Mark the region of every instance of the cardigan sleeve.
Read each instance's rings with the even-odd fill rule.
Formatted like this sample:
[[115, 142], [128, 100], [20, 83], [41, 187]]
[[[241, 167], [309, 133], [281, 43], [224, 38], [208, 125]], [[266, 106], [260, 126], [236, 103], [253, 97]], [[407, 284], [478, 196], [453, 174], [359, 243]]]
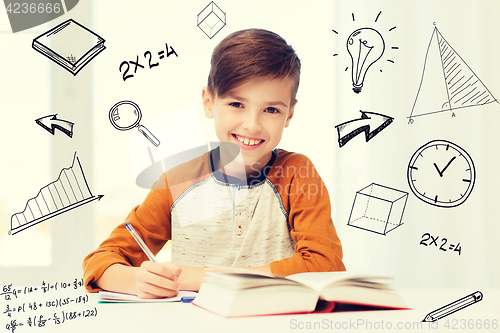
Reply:
[[291, 236], [295, 243], [295, 254], [291, 257], [269, 263], [272, 273], [284, 276], [302, 272], [327, 271], [344, 271], [345, 267], [342, 261], [342, 246], [331, 217], [331, 204], [327, 189], [310, 160], [302, 154], [287, 153], [280, 174], [276, 173], [274, 181], [281, 183], [278, 188], [282, 189], [280, 194], [285, 208], [288, 213], [288, 220]]
[[102, 290], [95, 286], [95, 281], [100, 278], [106, 269], [114, 264], [121, 264], [129, 266], [140, 266], [143, 261], [148, 260], [146, 256], [140, 247], [125, 227], [125, 223], [130, 223], [155, 255], [159, 252], [167, 241], [171, 239], [170, 209], [172, 198], [166, 182], [166, 177], [164, 174], [161, 179], [156, 182], [141, 205], [135, 207], [128, 215], [125, 222], [116, 227], [109, 237], [94, 251], [89, 254], [84, 258], [83, 265], [84, 280], [85, 286], [88, 291], [94, 292]]

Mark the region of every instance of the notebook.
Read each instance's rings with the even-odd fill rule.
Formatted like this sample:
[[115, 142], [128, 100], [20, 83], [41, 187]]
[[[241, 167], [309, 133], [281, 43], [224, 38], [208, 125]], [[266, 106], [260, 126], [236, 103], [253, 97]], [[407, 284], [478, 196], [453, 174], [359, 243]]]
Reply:
[[34, 49], [75, 75], [95, 57], [105, 49], [104, 44], [105, 40], [90, 30], [73, 20], [69, 19], [34, 39], [32, 45]]

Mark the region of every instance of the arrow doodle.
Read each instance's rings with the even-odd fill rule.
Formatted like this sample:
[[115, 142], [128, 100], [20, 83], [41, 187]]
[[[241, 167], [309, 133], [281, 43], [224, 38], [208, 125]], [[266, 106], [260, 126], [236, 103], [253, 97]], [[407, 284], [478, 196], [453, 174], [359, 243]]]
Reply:
[[74, 123], [68, 121], [62, 120], [56, 118], [57, 114], [53, 114], [55, 115], [50, 115], [39, 118], [35, 120], [36, 123], [53, 135], [55, 134], [55, 129], [59, 129], [64, 133], [71, 138], [73, 134], [73, 127]]
[[[346, 143], [359, 134], [363, 132], [365, 133], [365, 138], [367, 143], [371, 139], [381, 131], [393, 122], [394, 118], [381, 114], [372, 112], [364, 111], [360, 110], [361, 114], [361, 117], [357, 119], [351, 120], [335, 126], [338, 133], [338, 137], [339, 147], [343, 147]], [[347, 134], [343, 134], [353, 127], [354, 125], [355, 129], [348, 132]]]

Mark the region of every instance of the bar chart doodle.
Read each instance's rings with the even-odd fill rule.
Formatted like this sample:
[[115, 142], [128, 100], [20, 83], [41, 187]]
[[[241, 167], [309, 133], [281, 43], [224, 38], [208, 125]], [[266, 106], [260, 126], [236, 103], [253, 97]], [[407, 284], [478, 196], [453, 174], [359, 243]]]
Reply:
[[93, 195], [88, 184], [78, 157], [75, 151], [72, 165], [68, 168], [63, 168], [56, 180], [41, 188], [36, 196], [28, 200], [23, 211], [12, 215], [11, 218], [11, 229], [8, 234], [13, 235], [46, 220], [93, 201], [102, 199], [103, 195]]
[[454, 117], [453, 110], [470, 107], [484, 105], [498, 101], [464, 60], [443, 37], [439, 30], [435, 26], [425, 56], [424, 65], [421, 79], [415, 100], [409, 118], [409, 124], [413, 123], [415, 117], [434, 114], [442, 112], [451, 111]]

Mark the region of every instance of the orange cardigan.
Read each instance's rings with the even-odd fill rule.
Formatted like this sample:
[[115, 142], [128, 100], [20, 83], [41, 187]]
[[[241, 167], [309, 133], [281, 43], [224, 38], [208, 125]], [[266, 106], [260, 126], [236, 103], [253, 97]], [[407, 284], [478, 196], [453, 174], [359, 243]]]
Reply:
[[[309, 159], [303, 155], [276, 148], [269, 163], [255, 176], [243, 181], [223, 174], [214, 168], [213, 160], [219, 157], [216, 149], [166, 172], [156, 183], [142, 204], [134, 208], [128, 216], [96, 250], [86, 256], [83, 263], [84, 279], [87, 290], [92, 291], [101, 290], [93, 284], [109, 266], [117, 263], [132, 266], [139, 266], [147, 258], [125, 227], [125, 223], [131, 223], [153, 253], [157, 254], [168, 240], [172, 240], [173, 262], [183, 265], [201, 266], [222, 265], [241, 267], [251, 267], [270, 264], [272, 273], [285, 276], [296, 273], [312, 271], [336, 271], [345, 270], [342, 260], [342, 247], [331, 218], [331, 206], [327, 189]], [[221, 201], [217, 193], [230, 193], [233, 188], [232, 206], [217, 213], [202, 209], [204, 203], [199, 200], [213, 200], [214, 212]], [[234, 232], [239, 228], [243, 230], [243, 234]], [[239, 194], [243, 199], [235, 199]]]

